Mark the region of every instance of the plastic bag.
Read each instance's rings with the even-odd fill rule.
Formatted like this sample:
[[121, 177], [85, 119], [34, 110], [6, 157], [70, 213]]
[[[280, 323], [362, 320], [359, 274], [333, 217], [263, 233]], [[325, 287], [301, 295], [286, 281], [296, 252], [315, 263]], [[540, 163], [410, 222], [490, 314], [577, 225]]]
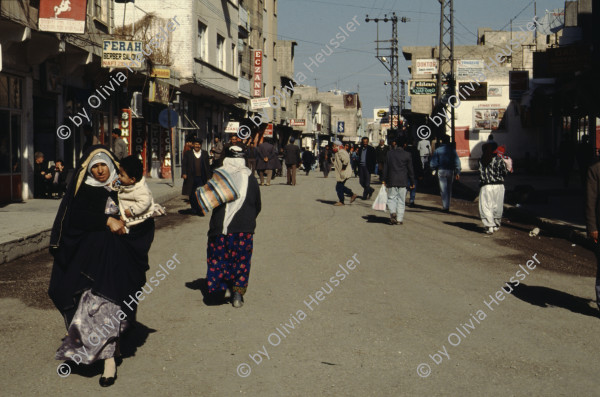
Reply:
[[381, 186], [377, 196], [372, 205], [372, 209], [379, 211], [386, 211], [387, 199], [387, 191], [385, 186]]

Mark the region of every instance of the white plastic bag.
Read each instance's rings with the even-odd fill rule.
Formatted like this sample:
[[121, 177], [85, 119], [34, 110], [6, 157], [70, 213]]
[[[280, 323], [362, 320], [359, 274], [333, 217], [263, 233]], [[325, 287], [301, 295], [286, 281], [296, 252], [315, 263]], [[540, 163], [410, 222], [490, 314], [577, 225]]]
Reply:
[[382, 185], [379, 191], [377, 196], [372, 205], [372, 209], [379, 211], [386, 211], [387, 199], [387, 193], [386, 186]]

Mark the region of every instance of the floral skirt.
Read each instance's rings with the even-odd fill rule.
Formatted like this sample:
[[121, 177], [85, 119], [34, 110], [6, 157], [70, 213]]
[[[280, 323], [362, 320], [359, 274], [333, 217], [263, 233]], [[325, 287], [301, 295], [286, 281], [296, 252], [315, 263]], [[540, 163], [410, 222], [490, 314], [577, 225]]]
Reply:
[[247, 290], [253, 247], [253, 234], [249, 233], [232, 233], [234, 234], [220, 235], [208, 238], [207, 251], [207, 278], [208, 292], [212, 293], [220, 291], [225, 291], [228, 287], [232, 287], [233, 291], [238, 292], [243, 295]]

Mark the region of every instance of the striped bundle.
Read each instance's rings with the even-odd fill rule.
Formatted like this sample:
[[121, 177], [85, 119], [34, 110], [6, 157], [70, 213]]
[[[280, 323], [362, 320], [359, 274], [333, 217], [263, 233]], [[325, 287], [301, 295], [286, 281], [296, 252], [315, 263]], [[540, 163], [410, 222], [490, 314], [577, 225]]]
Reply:
[[225, 171], [221, 169], [216, 169], [213, 174], [213, 177], [209, 180], [207, 184], [196, 189], [195, 195], [200, 207], [204, 214], [221, 205], [235, 200], [240, 196], [234, 185], [229, 174]]

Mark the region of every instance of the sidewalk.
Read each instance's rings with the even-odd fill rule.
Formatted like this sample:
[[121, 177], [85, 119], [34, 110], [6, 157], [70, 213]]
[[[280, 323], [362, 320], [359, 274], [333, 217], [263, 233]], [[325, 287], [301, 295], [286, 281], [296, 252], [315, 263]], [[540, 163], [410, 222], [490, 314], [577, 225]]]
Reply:
[[[588, 247], [590, 243], [586, 236], [583, 189], [578, 177], [574, 175], [569, 184], [569, 188], [564, 188], [562, 177], [550, 175], [535, 175], [520, 173], [508, 174], [505, 180], [505, 217], [532, 224], [543, 230], [564, 238], [581, 245]], [[460, 183], [465, 187], [476, 197], [479, 191], [479, 173], [475, 171], [468, 171], [461, 174]]]
[[[0, 231], [0, 264], [13, 260], [17, 258], [43, 249], [48, 246], [52, 226], [61, 200], [49, 199], [33, 199], [18, 203], [13, 203], [0, 207], [0, 223], [3, 227]], [[162, 203], [181, 195], [182, 179], [175, 178], [175, 187], [171, 187], [171, 179], [158, 179], [146, 178], [148, 185], [153, 193], [155, 202]]]

